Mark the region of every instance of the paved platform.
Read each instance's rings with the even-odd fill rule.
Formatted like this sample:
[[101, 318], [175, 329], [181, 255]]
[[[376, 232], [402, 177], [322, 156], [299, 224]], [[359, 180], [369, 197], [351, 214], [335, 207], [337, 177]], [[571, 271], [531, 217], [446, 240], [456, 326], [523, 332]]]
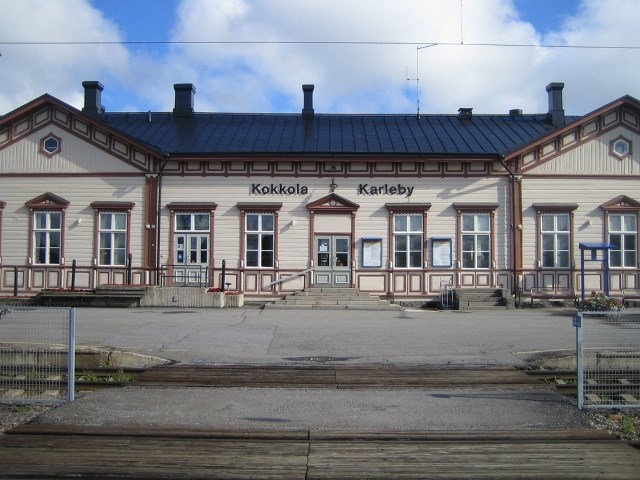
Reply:
[[519, 310], [465, 311], [411, 310], [396, 312], [293, 310], [145, 308], [119, 309], [79, 308], [77, 312], [77, 344], [152, 355], [180, 362], [223, 364], [301, 364], [308, 363], [474, 365], [525, 365], [529, 359], [547, 353], [575, 351], [575, 331], [572, 325], [572, 310], [523, 309]]

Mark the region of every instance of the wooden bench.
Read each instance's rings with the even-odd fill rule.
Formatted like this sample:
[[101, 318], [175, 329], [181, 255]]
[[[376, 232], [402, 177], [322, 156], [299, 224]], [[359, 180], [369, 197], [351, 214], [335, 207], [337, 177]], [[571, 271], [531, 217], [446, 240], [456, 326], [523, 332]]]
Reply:
[[625, 306], [627, 306], [629, 300], [640, 300], [640, 289], [622, 289], [621, 294], [622, 292], [622, 301]]
[[570, 288], [560, 287], [535, 287], [530, 290], [531, 307], [534, 303], [534, 299], [547, 299], [551, 300], [572, 299], [576, 304], [578, 299], [574, 290]]

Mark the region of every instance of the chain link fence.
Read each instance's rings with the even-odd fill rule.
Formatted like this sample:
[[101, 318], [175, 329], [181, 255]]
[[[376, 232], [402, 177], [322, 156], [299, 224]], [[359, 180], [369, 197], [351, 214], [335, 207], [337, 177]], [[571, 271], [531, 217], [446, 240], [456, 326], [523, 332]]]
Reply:
[[579, 312], [573, 320], [576, 328], [577, 358], [578, 406], [581, 409], [615, 409], [640, 408], [640, 310], [634, 310], [615, 312]]
[[0, 403], [56, 403], [74, 400], [75, 346], [75, 308], [62, 308], [7, 306], [0, 306]]

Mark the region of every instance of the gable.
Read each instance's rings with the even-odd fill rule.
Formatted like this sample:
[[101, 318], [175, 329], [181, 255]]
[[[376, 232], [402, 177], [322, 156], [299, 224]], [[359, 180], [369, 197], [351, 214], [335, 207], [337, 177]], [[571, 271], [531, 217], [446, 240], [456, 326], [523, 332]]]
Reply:
[[353, 212], [358, 211], [359, 205], [349, 200], [334, 193], [328, 195], [308, 204], [307, 207], [312, 213], [316, 213], [320, 212], [325, 213], [338, 213]]
[[[621, 176], [640, 175], [640, 108], [636, 100], [626, 97], [558, 130], [555, 134], [547, 136], [507, 157], [517, 173], [539, 175], [600, 175]], [[621, 138], [630, 142], [631, 150], [628, 155], [621, 156], [612, 151], [612, 143]]]
[[[7, 174], [36, 173], [57, 174], [118, 173], [138, 173], [151, 171], [155, 157], [160, 157], [155, 152], [140, 145], [128, 138], [100, 125], [99, 121], [93, 119], [70, 107], [46, 99], [41, 102], [33, 102], [24, 108], [4, 117], [0, 125], [0, 173]], [[43, 149], [43, 140], [54, 137], [60, 141], [60, 149], [52, 154]]]

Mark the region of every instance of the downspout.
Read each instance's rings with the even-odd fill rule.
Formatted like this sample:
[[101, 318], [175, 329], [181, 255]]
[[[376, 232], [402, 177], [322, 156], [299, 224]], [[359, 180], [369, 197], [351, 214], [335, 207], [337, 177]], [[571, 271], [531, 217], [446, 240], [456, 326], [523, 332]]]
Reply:
[[516, 208], [516, 186], [515, 188], [516, 180], [516, 176], [513, 171], [511, 171], [505, 160], [505, 156], [503, 155], [498, 156], [500, 162], [509, 175], [510, 189], [510, 197], [509, 201], [511, 222], [511, 250], [512, 272], [512, 276], [514, 281], [512, 293], [517, 293], [518, 269], [517, 255], [518, 249], [516, 245], [518, 241], [517, 235]]
[[157, 207], [156, 236], [156, 286], [160, 286], [160, 254], [161, 250], [160, 246], [161, 238], [161, 222], [162, 188], [162, 184], [163, 172], [170, 158], [170, 154], [166, 153], [163, 156], [163, 162], [160, 167], [158, 173], [158, 184]]

